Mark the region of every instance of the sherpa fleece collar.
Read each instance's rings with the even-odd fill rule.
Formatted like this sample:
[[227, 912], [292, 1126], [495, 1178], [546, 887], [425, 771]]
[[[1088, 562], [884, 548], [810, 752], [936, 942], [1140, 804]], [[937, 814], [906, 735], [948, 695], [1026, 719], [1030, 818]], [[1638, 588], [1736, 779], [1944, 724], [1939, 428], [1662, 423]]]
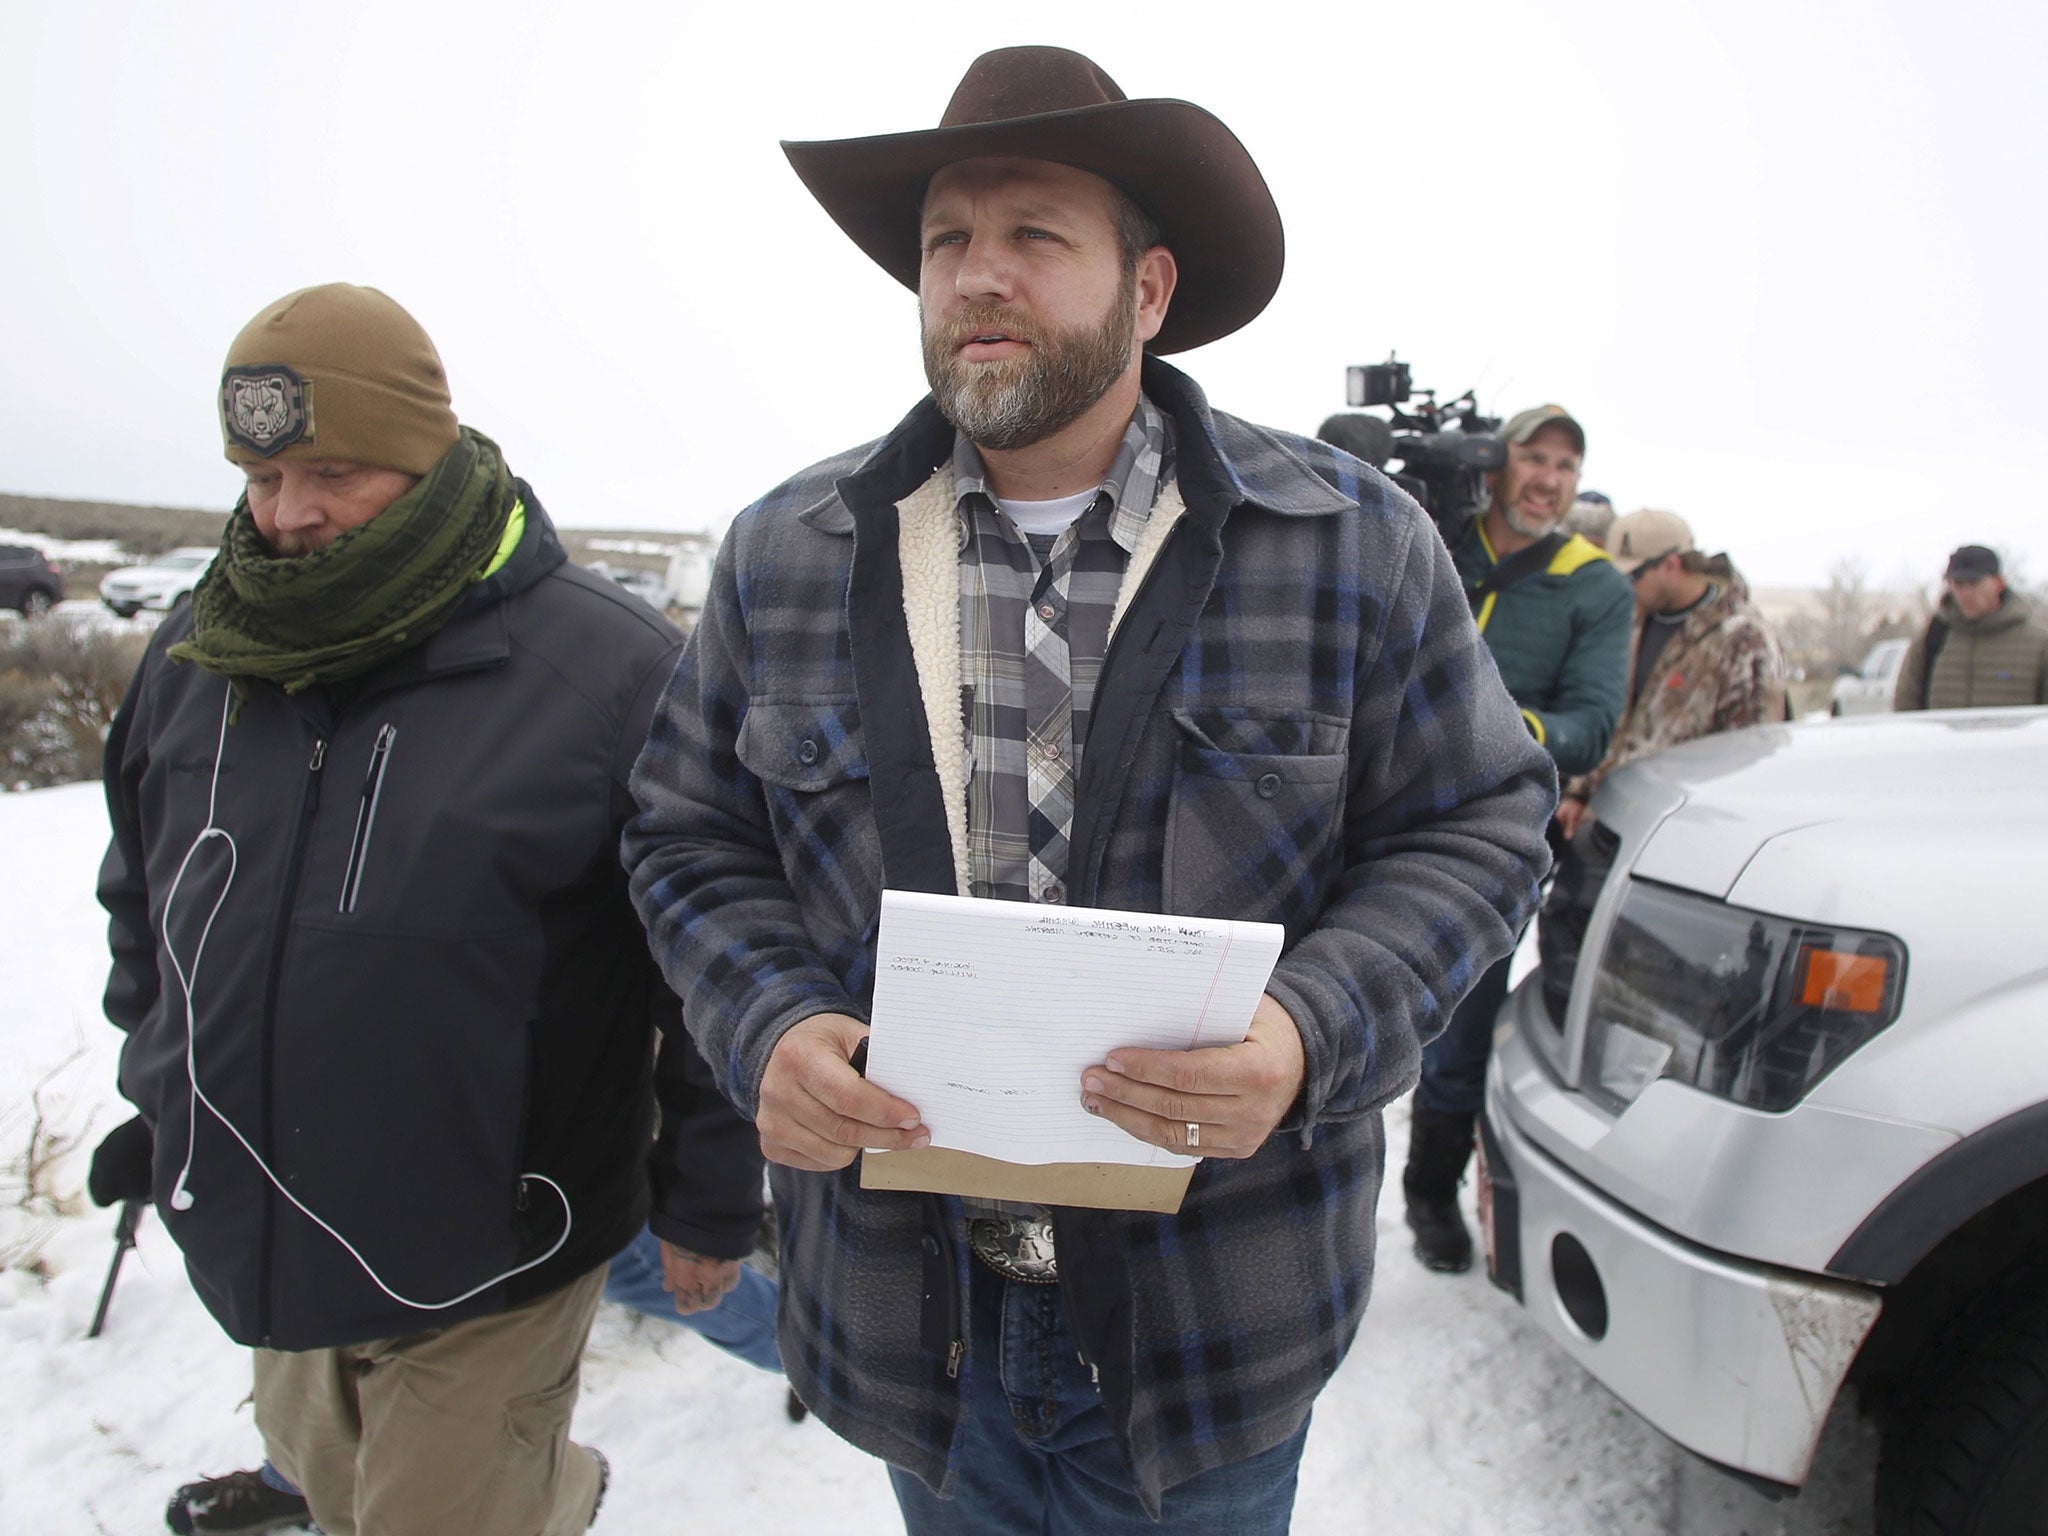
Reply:
[[[897, 504], [898, 548], [906, 623], [941, 789], [959, 891], [970, 891], [966, 822], [966, 796], [969, 772], [965, 722], [961, 711], [959, 516], [951, 462], [941, 465], [921, 487]], [[1163, 483], [1145, 528], [1129, 558], [1111, 617], [1111, 638], [1171, 530], [1187, 510], [1174, 480]]]

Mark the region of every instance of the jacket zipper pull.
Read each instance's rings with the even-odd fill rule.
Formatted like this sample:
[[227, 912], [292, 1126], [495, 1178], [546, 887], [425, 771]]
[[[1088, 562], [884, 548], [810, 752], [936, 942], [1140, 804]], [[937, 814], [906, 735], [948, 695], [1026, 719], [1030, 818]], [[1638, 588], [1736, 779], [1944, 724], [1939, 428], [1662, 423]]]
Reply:
[[318, 773], [323, 768], [327, 744], [324, 738], [316, 738], [312, 755], [308, 767], [309, 773]]
[[377, 732], [367, 764], [337, 910], [345, 914], [356, 910], [369, 844], [396, 733], [395, 725], [386, 721]]
[[363, 784], [363, 795], [366, 800], [370, 797], [378, 782], [381, 766], [387, 758], [395, 737], [395, 726], [387, 722], [380, 729], [374, 741]]
[[948, 1350], [946, 1370], [949, 1379], [957, 1379], [965, 1350], [964, 1340], [956, 1339], [951, 1342]]

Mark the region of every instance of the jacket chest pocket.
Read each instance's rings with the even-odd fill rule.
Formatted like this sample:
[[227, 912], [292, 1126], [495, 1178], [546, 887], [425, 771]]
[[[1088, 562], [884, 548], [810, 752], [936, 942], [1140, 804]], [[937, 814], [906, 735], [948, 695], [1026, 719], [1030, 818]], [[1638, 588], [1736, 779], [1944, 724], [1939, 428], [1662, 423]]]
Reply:
[[1341, 859], [1346, 761], [1344, 728], [1336, 722], [1313, 718], [1175, 711], [1177, 755], [1163, 854], [1166, 909], [1177, 914], [1280, 922], [1295, 937], [1321, 909]]
[[362, 883], [376, 829], [377, 814], [382, 804], [384, 786], [396, 740], [396, 725], [386, 721], [380, 728], [374, 740], [356, 808], [355, 820], [336, 908], [343, 914], [355, 913], [362, 894]]
[[735, 745], [740, 762], [758, 779], [788, 881], [816, 938], [825, 939], [818, 920], [826, 918], [838, 938], [857, 937], [879, 906], [882, 862], [873, 823], [868, 764], [856, 702], [847, 699], [791, 702], [756, 700], [743, 719]]

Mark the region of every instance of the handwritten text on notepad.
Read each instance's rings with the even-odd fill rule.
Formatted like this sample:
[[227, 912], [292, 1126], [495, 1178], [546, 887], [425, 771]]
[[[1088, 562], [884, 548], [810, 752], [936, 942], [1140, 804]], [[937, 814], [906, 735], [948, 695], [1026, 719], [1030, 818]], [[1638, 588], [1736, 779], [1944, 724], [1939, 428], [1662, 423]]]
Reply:
[[1080, 1107], [1080, 1074], [1119, 1047], [1183, 1050], [1240, 1043], [1280, 950], [1282, 930], [1276, 925], [1037, 905], [889, 891], [883, 897], [868, 1070], [870, 1080], [916, 1105], [936, 1145], [1022, 1163], [1077, 1162], [1180, 1165], [1189, 1160], [1137, 1140]]

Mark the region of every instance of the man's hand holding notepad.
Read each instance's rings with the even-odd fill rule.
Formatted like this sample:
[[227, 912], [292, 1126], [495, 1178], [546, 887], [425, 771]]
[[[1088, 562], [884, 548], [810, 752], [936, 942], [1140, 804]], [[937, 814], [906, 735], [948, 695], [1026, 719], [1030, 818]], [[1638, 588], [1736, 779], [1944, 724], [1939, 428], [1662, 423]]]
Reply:
[[[1286, 1094], [1298, 1083], [1299, 1042], [1283, 1010], [1261, 995], [1281, 948], [1279, 926], [893, 892], [884, 893], [867, 1072], [869, 1084], [915, 1106], [932, 1139], [928, 1151], [869, 1155], [862, 1176], [869, 1186], [931, 1188], [1053, 1203], [1147, 1206], [1177, 1202], [1193, 1160], [1174, 1148], [1202, 1151], [1193, 1113], [1213, 1102], [1220, 1122], [1242, 1113], [1237, 1097], [1205, 1097], [1202, 1086], [1237, 1074], [1211, 1051], [1241, 1045], [1258, 1011], [1261, 1043], [1296, 1066]], [[1111, 1057], [1133, 1068], [1129, 1078], [1114, 1081], [1106, 1069]], [[1159, 1131], [1160, 1141], [1143, 1140], [1115, 1122]], [[1084, 1073], [1103, 1089], [1085, 1092]]]

